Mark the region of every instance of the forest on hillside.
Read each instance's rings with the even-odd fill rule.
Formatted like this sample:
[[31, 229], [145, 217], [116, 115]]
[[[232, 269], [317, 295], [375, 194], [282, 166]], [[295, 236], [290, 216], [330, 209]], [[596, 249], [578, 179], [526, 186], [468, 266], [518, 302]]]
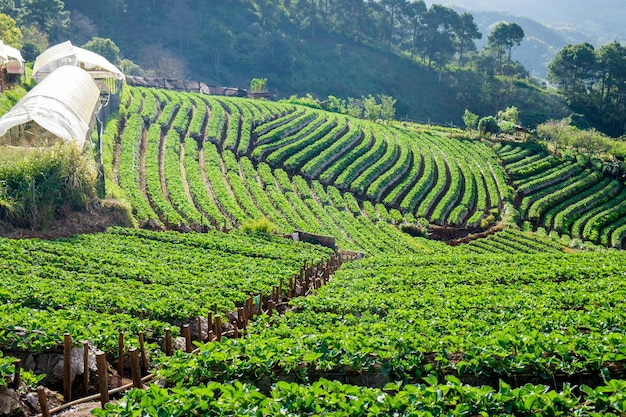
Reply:
[[[382, 94], [397, 98], [396, 117], [426, 123], [463, 125], [462, 116], [465, 108], [482, 116], [494, 115], [510, 106], [518, 107], [522, 124], [533, 126], [548, 119], [566, 117], [569, 112], [561, 99], [536, 85], [522, 66], [510, 57], [524, 35], [522, 28], [512, 22], [504, 23], [490, 33], [480, 33], [470, 13], [460, 13], [436, 3], [428, 7], [422, 0], [339, 1], [335, 0], [201, 0], [154, 1], [144, 0], [104, 0], [96, 3], [72, 0], [16, 0], [0, 2], [0, 11], [14, 19], [23, 36], [19, 44], [26, 59], [31, 60], [48, 47], [66, 39], [102, 54], [129, 74], [196, 80], [210, 84], [247, 88], [252, 78], [268, 78], [268, 89], [282, 97], [312, 95], [320, 100], [332, 95], [343, 99]], [[476, 39], [488, 39], [487, 47], [477, 50]]]

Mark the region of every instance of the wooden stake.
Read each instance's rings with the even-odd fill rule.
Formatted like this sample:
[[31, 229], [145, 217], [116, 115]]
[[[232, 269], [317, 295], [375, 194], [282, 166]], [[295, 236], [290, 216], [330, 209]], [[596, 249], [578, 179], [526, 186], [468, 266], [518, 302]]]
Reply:
[[118, 344], [118, 356], [117, 371], [120, 378], [123, 376], [124, 364], [124, 332], [120, 331], [119, 333]]
[[88, 342], [83, 342], [83, 389], [84, 395], [87, 395], [89, 391], [89, 370], [90, 372], [89, 365], [89, 346]]
[[213, 330], [210, 330], [208, 333], [208, 342], [212, 342], [214, 339], [214, 335]]
[[50, 413], [48, 405], [47, 397], [45, 392], [45, 388], [42, 386], [38, 386], [37, 388], [37, 392], [41, 410], [41, 413], [42, 417], [50, 417]]
[[148, 360], [145, 347], [145, 341], [144, 332], [140, 330], [139, 335], [140, 354], [141, 364], [141, 368], [142, 374], [146, 374], [147, 372], [148, 364]]
[[269, 300], [268, 303], [268, 317], [272, 317], [273, 313], [273, 310], [275, 306], [275, 302], [273, 300]]
[[282, 302], [282, 296], [283, 282], [283, 278], [280, 278], [278, 289], [278, 294], [277, 292], [278, 297], [277, 301], [280, 302]]
[[102, 409], [109, 401], [108, 386], [108, 378], [107, 369], [106, 356], [104, 352], [98, 351], [96, 354], [96, 358], [98, 373], [98, 382], [100, 394], [100, 399]]
[[166, 328], [165, 331], [165, 352], [167, 356], [171, 356], [173, 352], [172, 343], [172, 339], [171, 332], [170, 328]]
[[71, 401], [72, 392], [71, 379], [71, 356], [72, 342], [71, 337], [69, 333], [65, 333], [64, 336], [64, 401]]
[[197, 338], [199, 342], [201, 342], [203, 341], [202, 330], [202, 322], [200, 317], [198, 315], [197, 320]]
[[216, 338], [218, 342], [221, 342], [222, 334], [221, 321], [221, 317], [220, 315], [216, 315], [215, 318], [215, 330]]
[[191, 338], [190, 329], [188, 324], [186, 324], [182, 326], [183, 335], [185, 339], [186, 345], [186, 351], [187, 353], [191, 353], [193, 351], [193, 347]]
[[209, 332], [213, 330], [213, 315], [211, 311], [209, 311], [207, 316], [208, 322], [208, 327], [207, 331]]
[[140, 366], [139, 353], [136, 348], [130, 348], [129, 351], [131, 369], [131, 373], [133, 382], [133, 387], [138, 388], [142, 388], [143, 384], [141, 380], [141, 370]]
[[17, 358], [14, 362], [15, 371], [14, 376], [13, 383], [12, 385], [14, 389], [18, 389], [20, 387], [21, 383], [21, 368], [22, 360]]
[[233, 321], [234, 331], [234, 339], [239, 338], [239, 331], [237, 321]]
[[238, 308], [237, 309], [237, 325], [243, 327], [244, 317], [244, 309], [240, 307]]

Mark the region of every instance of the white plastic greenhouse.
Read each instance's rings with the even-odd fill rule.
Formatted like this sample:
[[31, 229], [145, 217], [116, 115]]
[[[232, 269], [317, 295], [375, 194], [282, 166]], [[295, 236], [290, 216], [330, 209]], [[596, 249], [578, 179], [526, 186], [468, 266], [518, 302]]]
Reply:
[[[62, 66], [53, 71], [22, 98], [10, 111], [0, 118], [0, 144], [27, 146], [45, 146], [61, 140], [75, 142], [82, 148], [94, 123], [94, 116], [100, 105], [100, 90], [89, 73], [76, 66]], [[49, 137], [46, 132], [54, 136]]]
[[57, 68], [69, 65], [79, 67], [90, 73], [92, 77], [99, 85], [103, 89], [110, 93], [116, 93], [116, 81], [124, 80], [124, 74], [114, 65], [102, 56], [96, 53], [73, 45], [69, 40], [51, 47], [40, 54], [36, 59], [33, 69], [33, 77], [39, 83]]

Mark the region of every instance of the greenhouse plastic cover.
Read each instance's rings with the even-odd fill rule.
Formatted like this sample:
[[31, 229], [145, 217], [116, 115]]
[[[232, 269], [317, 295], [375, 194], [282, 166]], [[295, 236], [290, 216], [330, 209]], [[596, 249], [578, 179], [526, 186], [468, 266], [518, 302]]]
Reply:
[[32, 120], [42, 127], [65, 141], [75, 141], [82, 148], [87, 136], [92, 118], [100, 102], [100, 90], [90, 75], [86, 71], [74, 66], [65, 66], [57, 69], [25, 95], [10, 111], [0, 118], [0, 136], [5, 135], [8, 130], [16, 126], [24, 124]]
[[38, 83], [58, 67], [69, 65], [78, 66], [90, 72], [95, 73], [94, 78], [115, 78], [123, 81], [124, 77], [122, 72], [105, 58], [97, 53], [72, 45], [70, 41], [66, 41], [49, 48], [37, 57], [33, 69], [33, 76]]
[[1, 39], [0, 42], [0, 57], [5, 63], [11, 59], [15, 59], [23, 63], [24, 61], [21, 54], [19, 50], [10, 46], [5, 44]]

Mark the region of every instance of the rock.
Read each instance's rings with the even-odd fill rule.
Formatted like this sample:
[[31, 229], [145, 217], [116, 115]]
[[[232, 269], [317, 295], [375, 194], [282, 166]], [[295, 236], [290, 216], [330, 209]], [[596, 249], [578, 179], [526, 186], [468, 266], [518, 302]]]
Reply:
[[[41, 360], [39, 360], [37, 368], [42, 370], [50, 379], [52, 383], [61, 384], [63, 383], [64, 373], [64, 362], [63, 355], [55, 355], [41, 356]], [[84, 362], [83, 358], [84, 352], [82, 347], [72, 348], [71, 355], [71, 380], [73, 381], [78, 376], [83, 374], [84, 366]], [[89, 347], [88, 366], [90, 370], [96, 372], [97, 370], [95, 354], [96, 350], [91, 342], [89, 342]], [[47, 368], [47, 372], [44, 368]]]
[[18, 414], [18, 411], [22, 410], [21, 402], [20, 401], [20, 397], [17, 391], [6, 387], [0, 387], [0, 415], [7, 416], [14, 415]]

